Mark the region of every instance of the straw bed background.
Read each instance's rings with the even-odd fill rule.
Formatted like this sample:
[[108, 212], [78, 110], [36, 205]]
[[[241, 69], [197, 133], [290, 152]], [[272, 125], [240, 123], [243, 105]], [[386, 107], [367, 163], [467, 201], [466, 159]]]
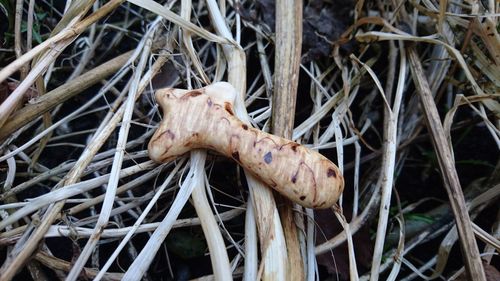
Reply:
[[[495, 1], [301, 1], [269, 0], [247, 1], [177, 1], [125, 0], [23, 1], [0, 1], [0, 102], [0, 203], [0, 280], [235, 280], [419, 280], [431, 278], [450, 280], [498, 280], [500, 240], [500, 168], [498, 160], [500, 145], [500, 66], [499, 3]], [[248, 125], [293, 140], [320, 152], [338, 165], [345, 178], [345, 192], [335, 207], [320, 211], [304, 208], [279, 196], [231, 160], [208, 150], [196, 150], [161, 166], [148, 159], [147, 144], [162, 118], [153, 91], [167, 87], [194, 89], [225, 80], [236, 88], [235, 115]]]

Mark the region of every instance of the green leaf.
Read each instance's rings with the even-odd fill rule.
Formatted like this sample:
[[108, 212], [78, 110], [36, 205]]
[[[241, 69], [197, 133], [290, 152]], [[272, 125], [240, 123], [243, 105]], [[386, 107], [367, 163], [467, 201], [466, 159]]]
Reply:
[[410, 220], [416, 221], [420, 221], [425, 222], [430, 224], [434, 222], [434, 218], [433, 218], [430, 216], [422, 214], [407, 214], [406, 216], [405, 214], [405, 219]]
[[490, 168], [495, 168], [495, 166], [487, 162], [487, 161], [471, 159], [467, 159], [469, 160], [462, 160], [456, 161], [456, 164], [474, 165], [477, 166], [484, 166]]
[[43, 42], [41, 41], [43, 41], [41, 36], [39, 32], [34, 30], [33, 35], [33, 39], [39, 44]]
[[37, 12], [39, 13], [35, 13], [36, 18], [40, 21], [41, 21], [46, 18], [48, 14], [46, 13], [48, 12]]

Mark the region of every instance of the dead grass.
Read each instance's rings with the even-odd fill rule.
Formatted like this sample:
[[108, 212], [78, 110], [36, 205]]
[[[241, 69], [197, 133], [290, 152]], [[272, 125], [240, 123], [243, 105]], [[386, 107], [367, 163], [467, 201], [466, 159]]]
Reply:
[[[487, 280], [498, 264], [500, 221], [498, 202], [500, 177], [498, 157], [500, 146], [500, 36], [498, 32], [499, 3], [492, 0], [479, 2], [417, 1], [402, 2], [380, 1], [278, 1], [181, 1], [155, 2], [151, 0], [77, 1], [66, 7], [44, 2], [18, 0], [14, 8], [0, 2], [11, 22], [11, 36], [3, 39], [0, 54], [0, 126], [2, 183], [0, 213], [0, 280], [100, 279], [104, 280], [175, 279], [181, 274], [180, 263], [186, 263], [192, 278], [216, 279], [312, 280], [328, 278], [359, 280], [410, 280], [426, 278], [454, 279], [465, 273], [470, 280]], [[196, 150], [160, 167], [148, 159], [146, 145], [162, 117], [153, 98], [155, 89], [167, 87], [194, 89], [217, 81], [228, 81], [238, 90], [234, 113], [246, 124], [284, 136], [319, 151], [337, 163], [346, 180], [346, 191], [336, 207], [325, 213], [309, 210], [276, 195], [254, 175], [238, 168], [236, 164], [207, 150]], [[175, 254], [168, 236], [179, 227], [196, 232], [201, 224], [207, 257], [184, 261]], [[460, 244], [461, 261], [448, 262], [454, 244]]]

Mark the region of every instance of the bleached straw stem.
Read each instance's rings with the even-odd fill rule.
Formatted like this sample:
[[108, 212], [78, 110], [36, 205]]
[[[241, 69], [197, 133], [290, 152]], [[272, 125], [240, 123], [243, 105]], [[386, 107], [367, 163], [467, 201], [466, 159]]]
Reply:
[[[379, 270], [384, 248], [384, 243], [386, 238], [386, 234], [394, 177], [397, 146], [397, 133], [399, 113], [402, 97], [407, 70], [406, 61], [406, 57], [401, 50], [397, 89], [392, 108], [388, 107], [386, 109], [387, 116], [384, 120], [384, 151], [382, 159], [382, 170], [379, 184], [381, 187], [381, 200], [379, 212], [379, 218], [378, 223], [372, 263], [370, 281], [377, 281], [379, 276]], [[380, 87], [382, 95], [387, 96]], [[371, 78], [377, 79], [376, 75]]]
[[[272, 194], [269, 188], [262, 183], [249, 172], [245, 172], [250, 191], [254, 200], [251, 204], [254, 204], [261, 246], [262, 259], [264, 265], [263, 280], [286, 280], [287, 256], [285, 239], [278, 213]], [[217, 33], [227, 39], [231, 44], [221, 45], [228, 63], [228, 82], [232, 84], [236, 89], [238, 94], [235, 101], [235, 115], [246, 124], [250, 125], [250, 119], [244, 105], [244, 99], [246, 91], [246, 66], [245, 55], [241, 47], [233, 39], [233, 37], [215, 1], [209, 0], [207, 2], [210, 17]]]
[[138, 64], [134, 71], [132, 84], [129, 91], [128, 96], [125, 102], [125, 108], [119, 133], [113, 162], [104, 200], [94, 232], [87, 242], [67, 277], [66, 281], [73, 281], [77, 279], [80, 273], [91, 254], [94, 250], [100, 238], [102, 231], [107, 224], [112, 210], [119, 181], [119, 175], [123, 162], [125, 148], [131, 123], [130, 124], [135, 104], [135, 98], [139, 88], [141, 77], [149, 57], [152, 43], [152, 37], [160, 21], [156, 21], [148, 31], [139, 47], [143, 50]]

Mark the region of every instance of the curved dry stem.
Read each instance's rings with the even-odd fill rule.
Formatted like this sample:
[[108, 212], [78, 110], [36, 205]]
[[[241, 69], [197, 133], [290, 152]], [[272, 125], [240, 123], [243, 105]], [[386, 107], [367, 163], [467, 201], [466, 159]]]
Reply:
[[[196, 170], [197, 174], [193, 177], [197, 180], [192, 183], [195, 187], [192, 194], [193, 204], [202, 223], [202, 227], [208, 246], [211, 258], [213, 273], [216, 280], [232, 280], [232, 271], [229, 263], [229, 259], [226, 250], [224, 240], [210, 207], [206, 194], [206, 183], [205, 179], [206, 175], [204, 169], [205, 161], [200, 161]], [[192, 60], [205, 82], [208, 82], [208, 78], [203, 71], [197, 56], [195, 56], [193, 46], [189, 32], [183, 31], [183, 39]], [[191, 6], [191, 1], [182, 1], [182, 17], [189, 21]], [[196, 151], [192, 153], [192, 158], [201, 158], [205, 159], [207, 151]], [[199, 113], [193, 107], [190, 114]]]
[[[400, 43], [400, 57], [398, 83], [392, 109], [386, 101], [387, 107], [385, 111], [386, 115], [384, 122], [384, 152], [382, 160], [382, 173], [380, 179], [379, 177], [382, 192], [379, 213], [379, 218], [372, 263], [370, 280], [374, 281], [378, 280], [380, 269], [380, 265], [384, 249], [384, 244], [386, 237], [386, 232], [389, 215], [391, 197], [393, 186], [396, 161], [396, 153], [398, 141], [397, 135], [399, 113], [403, 95], [404, 84], [407, 74], [406, 57]], [[374, 75], [373, 79], [378, 79]], [[380, 93], [385, 96], [384, 92]]]
[[[283, 232], [274, 200], [269, 189], [267, 188], [249, 172], [245, 171], [246, 178], [252, 194], [251, 198], [254, 205], [257, 221], [257, 229], [259, 233], [259, 239], [261, 243], [261, 253], [263, 258], [264, 272], [260, 277], [264, 280], [286, 280], [286, 267], [287, 255]], [[246, 64], [245, 55], [241, 47], [237, 43], [221, 45], [228, 63], [228, 82], [236, 88], [235, 115], [247, 125], [250, 125], [250, 119], [247, 113], [244, 103], [246, 92]], [[214, 0], [207, 1], [210, 16], [217, 33], [227, 39], [228, 41], [233, 42], [233, 38]]]
[[116, 152], [114, 158], [109, 180], [107, 185], [105, 197], [102, 205], [100, 214], [93, 233], [83, 249], [68, 275], [66, 279], [68, 281], [76, 280], [98, 242], [102, 232], [108, 223], [111, 211], [114, 203], [116, 192], [119, 182], [119, 174], [122, 167], [125, 148], [131, 123], [132, 116], [135, 105], [135, 98], [140, 88], [140, 84], [142, 73], [145, 69], [146, 63], [149, 58], [152, 42], [153, 35], [160, 22], [159, 20], [153, 23], [143, 39], [142, 52], [138, 65], [134, 68], [133, 81], [129, 91], [128, 96], [125, 102], [125, 108], [116, 148]]

